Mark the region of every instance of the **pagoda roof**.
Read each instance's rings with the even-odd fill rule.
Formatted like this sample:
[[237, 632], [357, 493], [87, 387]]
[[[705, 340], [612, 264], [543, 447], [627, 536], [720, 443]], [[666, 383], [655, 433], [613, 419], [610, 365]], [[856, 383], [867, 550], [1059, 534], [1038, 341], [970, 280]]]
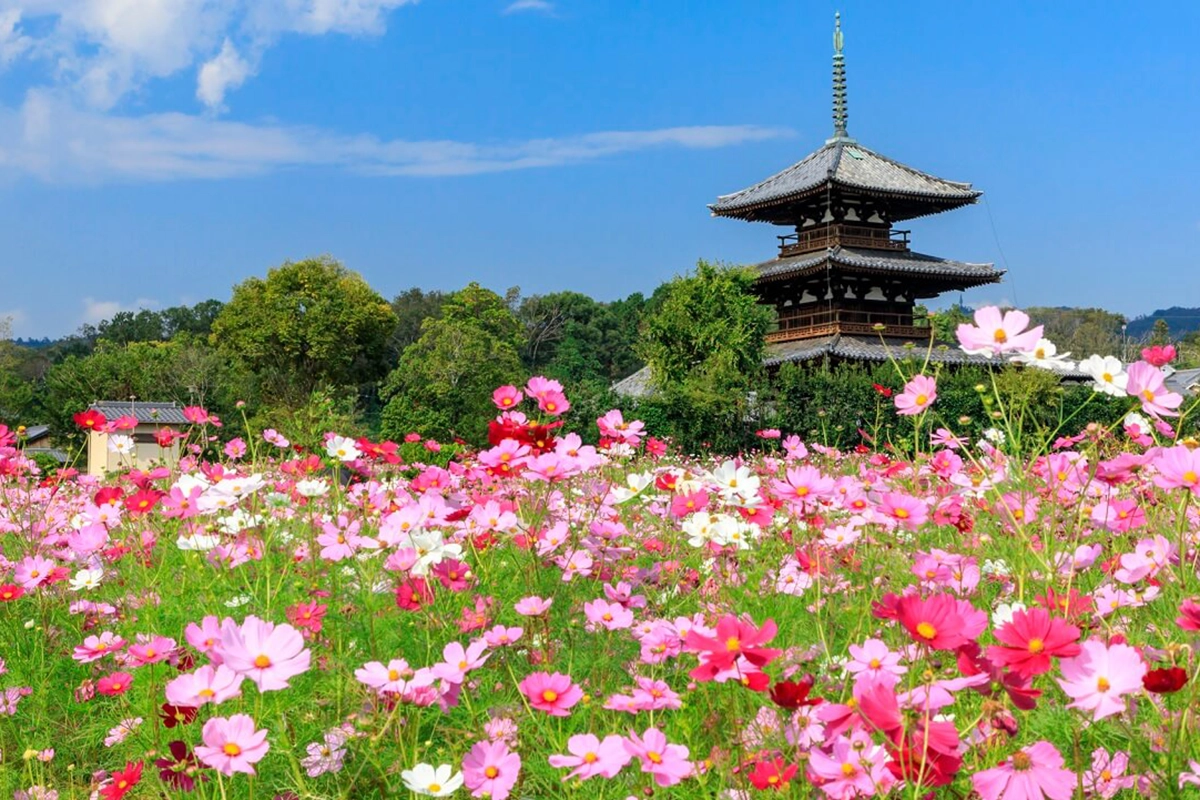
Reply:
[[875, 273], [897, 273], [912, 277], [927, 277], [948, 280], [965, 287], [999, 282], [1005, 273], [989, 263], [973, 263], [956, 261], [908, 251], [886, 251], [838, 246], [823, 251], [785, 258], [778, 258], [755, 265], [759, 281], [771, 281], [802, 276], [823, 271], [827, 264], [835, 264], [849, 271]]
[[967, 183], [946, 180], [917, 170], [873, 151], [848, 138], [836, 137], [798, 163], [746, 189], [720, 197], [709, 207], [714, 216], [732, 217], [752, 221], [795, 222], [786, 209], [792, 204], [834, 189], [848, 190], [904, 201], [893, 208], [892, 221], [915, 218], [973, 203], [982, 193]]
[[[1003, 366], [1009, 359], [968, 354], [956, 346], [938, 343], [930, 350], [927, 343], [889, 337], [858, 336], [840, 333], [824, 337], [768, 344], [764, 356], [763, 366], [771, 367], [790, 362], [802, 362], [825, 356], [847, 360], [880, 362], [910, 358], [923, 362], [927, 355], [931, 363], [958, 365]], [[1081, 381], [1091, 377], [1073, 367], [1069, 369], [1051, 370], [1066, 381]]]

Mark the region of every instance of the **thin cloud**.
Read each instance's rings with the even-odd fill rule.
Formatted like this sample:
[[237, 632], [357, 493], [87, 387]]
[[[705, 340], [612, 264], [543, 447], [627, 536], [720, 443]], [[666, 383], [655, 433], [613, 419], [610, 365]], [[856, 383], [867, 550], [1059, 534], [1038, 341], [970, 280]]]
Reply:
[[27, 175], [51, 183], [100, 183], [114, 181], [157, 181], [236, 178], [300, 167], [334, 168], [361, 174], [385, 176], [460, 176], [575, 164], [627, 153], [663, 148], [710, 149], [790, 136], [788, 129], [752, 125], [690, 126], [640, 131], [605, 131], [572, 136], [493, 143], [447, 141], [384, 140], [370, 135], [347, 135], [312, 127], [243, 123], [179, 113], [122, 116], [81, 109], [52, 92], [30, 91], [20, 109], [0, 109], [0, 175]]
[[526, 12], [537, 12], [551, 14], [555, 9], [554, 4], [545, 0], [516, 0], [505, 8], [503, 13], [507, 15], [510, 14]]
[[150, 298], [138, 298], [130, 305], [126, 305], [120, 301], [106, 300], [98, 300], [92, 297], [85, 297], [82, 302], [84, 307], [80, 320], [80, 324], [96, 324], [106, 319], [110, 319], [120, 311], [134, 311], [147, 308], [151, 309], [159, 307], [158, 301]]

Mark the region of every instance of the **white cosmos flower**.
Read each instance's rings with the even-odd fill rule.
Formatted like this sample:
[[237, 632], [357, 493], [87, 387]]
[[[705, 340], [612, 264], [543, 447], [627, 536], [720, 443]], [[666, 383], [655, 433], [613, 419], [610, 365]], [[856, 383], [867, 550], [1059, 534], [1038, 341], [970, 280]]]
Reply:
[[1079, 362], [1078, 369], [1094, 378], [1094, 389], [1116, 397], [1124, 397], [1126, 393], [1126, 387], [1128, 379], [1121, 361], [1113, 356], [1093, 355]]
[[737, 498], [746, 499], [757, 498], [761, 480], [746, 466], [737, 466], [733, 460], [725, 462], [710, 474], [712, 479], [718, 486], [721, 496], [728, 501]]
[[176, 544], [179, 549], [185, 551], [202, 551], [206, 552], [220, 545], [222, 541], [221, 537], [215, 535], [198, 533], [190, 536], [180, 536], [177, 540]]
[[326, 451], [329, 456], [344, 462], [348, 462], [356, 460], [361, 454], [355, 441], [349, 438], [340, 436], [333, 436], [328, 441], [326, 445]]
[[86, 568], [78, 571], [70, 581], [70, 588], [74, 591], [81, 591], [99, 588], [104, 575], [103, 569], [95, 568], [87, 569]]
[[1066, 358], [1070, 353], [1057, 354], [1056, 344], [1043, 337], [1032, 351], [1019, 353], [1011, 358], [1013, 362], [1026, 364], [1053, 371], [1073, 370], [1076, 364]]
[[456, 773], [451, 765], [443, 764], [435, 768], [431, 764], [422, 763], [409, 770], [401, 771], [401, 776], [407, 788], [416, 794], [435, 797], [443, 797], [451, 795], [464, 784], [461, 772]]
[[302, 496], [312, 498], [323, 496], [329, 492], [329, 486], [324, 480], [318, 479], [305, 479], [297, 482], [295, 486], [296, 491]]
[[1026, 610], [1026, 606], [1018, 601], [1010, 604], [1006, 603], [1002, 603], [996, 606], [991, 618], [994, 627], [1000, 627], [1012, 621], [1015, 612]]
[[1143, 435], [1148, 435], [1152, 432], [1152, 427], [1146, 418], [1136, 412], [1130, 412], [1124, 418], [1122, 424], [1124, 428], [1133, 428]]
[[127, 435], [121, 434], [111, 434], [108, 439], [107, 447], [109, 451], [123, 456], [132, 454], [135, 450], [135, 446], [133, 438]]

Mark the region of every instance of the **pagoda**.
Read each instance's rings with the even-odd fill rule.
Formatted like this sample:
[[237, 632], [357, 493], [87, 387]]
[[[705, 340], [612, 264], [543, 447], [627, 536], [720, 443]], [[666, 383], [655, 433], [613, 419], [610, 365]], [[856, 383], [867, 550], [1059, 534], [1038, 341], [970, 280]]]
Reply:
[[[748, 188], [721, 197], [709, 207], [713, 215], [774, 224], [792, 230], [779, 236], [778, 256], [756, 266], [755, 288], [762, 302], [776, 308], [778, 326], [767, 335], [767, 365], [825, 357], [840, 360], [885, 360], [889, 352], [912, 341], [924, 351], [932, 342], [933, 332], [926, 319], [914, 319], [914, 303], [946, 292], [999, 282], [1004, 272], [989, 264], [958, 262], [912, 251], [908, 231], [894, 228], [895, 224], [973, 204], [981, 194], [968, 183], [950, 181], [919, 171], [866, 148], [849, 136], [844, 53], [839, 13], [835, 19], [833, 67], [833, 137], [803, 160]], [[934, 360], [965, 360], [959, 350], [933, 352]]]

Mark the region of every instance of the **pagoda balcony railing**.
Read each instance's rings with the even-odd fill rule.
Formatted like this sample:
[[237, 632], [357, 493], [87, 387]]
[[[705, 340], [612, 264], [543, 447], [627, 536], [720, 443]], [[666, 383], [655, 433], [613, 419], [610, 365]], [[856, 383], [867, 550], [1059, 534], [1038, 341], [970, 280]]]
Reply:
[[766, 335], [767, 342], [780, 342], [846, 333], [903, 338], [920, 342], [929, 341], [933, 336], [933, 330], [924, 319], [915, 319], [909, 314], [834, 308], [785, 314], [778, 319], [777, 328]]
[[821, 250], [836, 246], [841, 246], [894, 251], [909, 251], [909, 231], [874, 227], [844, 225], [821, 226], [807, 230], [779, 236], [780, 257], [788, 257]]

